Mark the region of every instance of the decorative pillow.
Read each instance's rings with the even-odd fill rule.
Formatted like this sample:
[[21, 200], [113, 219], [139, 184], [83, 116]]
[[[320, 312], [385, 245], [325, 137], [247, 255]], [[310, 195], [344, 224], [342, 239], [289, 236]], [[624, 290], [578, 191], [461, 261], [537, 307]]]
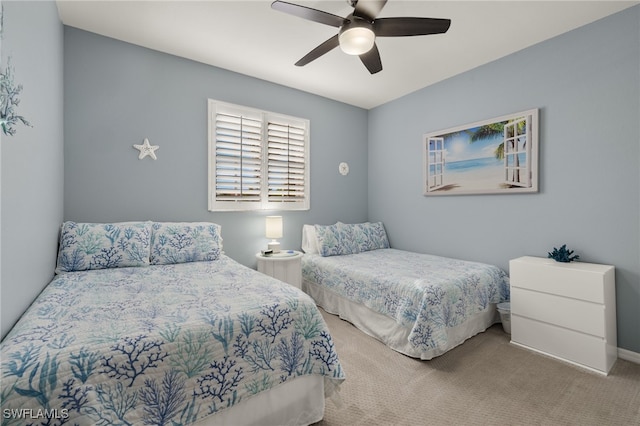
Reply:
[[315, 226], [306, 224], [303, 225], [302, 238], [302, 249], [305, 253], [312, 254], [318, 254], [319, 252], [316, 234]]
[[57, 264], [55, 273], [123, 267], [149, 266], [150, 248], [151, 222], [95, 223], [79, 223], [68, 221], [63, 223], [61, 233]]
[[201, 261], [213, 261], [218, 259], [222, 250], [221, 225], [207, 222], [152, 222], [152, 228], [150, 262], [153, 265], [171, 264]]
[[318, 248], [320, 255], [324, 257], [338, 255], [354, 254], [359, 252], [354, 240], [353, 228], [342, 223], [339, 222], [329, 226], [315, 225]]
[[390, 246], [382, 221], [373, 223], [367, 222], [352, 225], [354, 238], [360, 252], [368, 251], [372, 250], [389, 248]]

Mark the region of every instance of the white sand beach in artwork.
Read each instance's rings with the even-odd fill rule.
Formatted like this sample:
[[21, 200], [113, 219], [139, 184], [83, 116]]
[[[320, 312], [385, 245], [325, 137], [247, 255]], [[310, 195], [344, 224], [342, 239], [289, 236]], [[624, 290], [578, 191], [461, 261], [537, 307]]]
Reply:
[[456, 172], [444, 173], [443, 178], [444, 187], [436, 191], [449, 191], [453, 192], [480, 191], [486, 190], [488, 191], [505, 189], [504, 178], [504, 169], [501, 167], [485, 167], [463, 172]]

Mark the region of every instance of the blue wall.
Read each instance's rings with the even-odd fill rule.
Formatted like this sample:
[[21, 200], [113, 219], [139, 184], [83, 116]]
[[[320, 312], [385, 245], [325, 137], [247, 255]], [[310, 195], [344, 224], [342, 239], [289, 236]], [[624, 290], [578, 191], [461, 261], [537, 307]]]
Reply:
[[[548, 251], [565, 243], [579, 254], [583, 261], [616, 265], [618, 347], [640, 353], [640, 173], [640, 5], [416, 92], [369, 111], [369, 220], [384, 220], [393, 247], [493, 263], [507, 270], [509, 259], [525, 255], [546, 257]], [[540, 192], [532, 194], [426, 197], [422, 195], [422, 134], [533, 108], [540, 108]]]
[[1, 155], [1, 199], [0, 232], [1, 238], [0, 262], [1, 336], [5, 334], [50, 280], [53, 274], [57, 250], [58, 233], [63, 213], [63, 28], [58, 18], [55, 2], [4, 2], [3, 6], [2, 68], [5, 69], [9, 55], [14, 69], [15, 83], [23, 85], [17, 112], [31, 122], [32, 128], [18, 125], [14, 136], [2, 136], [0, 145]]
[[[226, 252], [249, 267], [255, 263], [253, 254], [264, 246], [264, 215], [274, 213], [212, 213], [207, 211], [207, 97], [311, 119], [311, 211], [285, 213], [284, 247], [299, 247], [301, 224], [384, 220], [394, 247], [495, 263], [507, 269], [509, 259], [524, 255], [544, 256], [552, 247], [567, 243], [587, 261], [616, 265], [619, 347], [640, 353], [640, 140], [640, 10], [638, 6], [422, 90], [372, 110], [367, 111], [277, 85], [70, 28], [64, 28], [64, 57], [62, 51], [62, 29], [52, 2], [5, 3], [3, 59], [12, 51], [17, 74], [25, 87], [21, 111], [36, 125], [33, 129], [21, 128], [15, 138], [2, 139], [1, 220], [2, 335], [52, 276], [59, 223], [63, 220], [94, 221], [144, 220], [207, 220], [222, 224]], [[535, 194], [428, 197], [422, 195], [421, 139], [424, 133], [532, 108], [540, 108], [540, 192]], [[159, 147], [157, 160], [139, 160], [132, 146], [146, 138]], [[62, 152], [62, 68], [64, 63], [64, 162]], [[336, 170], [342, 160], [350, 163], [351, 173], [343, 178]]]
[[[209, 98], [309, 119], [311, 132], [311, 207], [310, 211], [284, 212], [284, 237], [281, 242], [283, 248], [300, 248], [302, 224], [307, 223], [329, 224], [338, 221], [365, 221], [367, 216], [367, 111], [296, 90], [65, 26], [65, 169], [65, 220], [101, 222], [135, 220], [182, 221], [211, 221], [222, 225], [225, 253], [247, 266], [255, 266], [255, 253], [266, 246], [264, 216], [277, 212], [212, 213], [207, 211], [207, 102]], [[148, 157], [140, 161], [132, 144], [141, 144], [144, 138], [159, 146], [156, 162]], [[342, 177], [338, 172], [338, 164], [343, 161], [350, 163], [351, 174]]]

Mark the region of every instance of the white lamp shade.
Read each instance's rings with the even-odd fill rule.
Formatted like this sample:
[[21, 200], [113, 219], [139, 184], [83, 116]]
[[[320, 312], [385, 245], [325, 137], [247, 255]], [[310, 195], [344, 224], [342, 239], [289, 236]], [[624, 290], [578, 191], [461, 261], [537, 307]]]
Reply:
[[266, 216], [266, 238], [283, 238], [283, 221], [282, 216]]
[[371, 29], [364, 27], [354, 26], [347, 29], [340, 33], [339, 38], [339, 44], [342, 51], [350, 55], [360, 55], [366, 53], [373, 47], [375, 40], [375, 35]]

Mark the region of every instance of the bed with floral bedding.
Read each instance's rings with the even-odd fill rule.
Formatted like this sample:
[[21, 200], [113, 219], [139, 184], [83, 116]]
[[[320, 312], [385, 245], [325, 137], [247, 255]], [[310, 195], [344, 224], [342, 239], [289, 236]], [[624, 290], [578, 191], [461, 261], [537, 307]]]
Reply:
[[323, 416], [324, 397], [333, 392], [345, 378], [329, 331], [313, 300], [296, 288], [237, 263], [221, 252], [220, 226], [209, 223], [177, 223], [135, 222], [112, 224], [63, 223], [56, 275], [0, 344], [2, 369], [1, 394], [2, 424], [83, 425], [307, 424], [319, 421]]
[[497, 322], [499, 317], [496, 312], [497, 303], [509, 300], [509, 282], [506, 272], [492, 265], [394, 249], [390, 247], [383, 223], [373, 223], [303, 226], [303, 247], [305, 254], [302, 259], [303, 289], [324, 309], [349, 321], [365, 332], [387, 344], [391, 348], [414, 358], [429, 359], [444, 353]]

